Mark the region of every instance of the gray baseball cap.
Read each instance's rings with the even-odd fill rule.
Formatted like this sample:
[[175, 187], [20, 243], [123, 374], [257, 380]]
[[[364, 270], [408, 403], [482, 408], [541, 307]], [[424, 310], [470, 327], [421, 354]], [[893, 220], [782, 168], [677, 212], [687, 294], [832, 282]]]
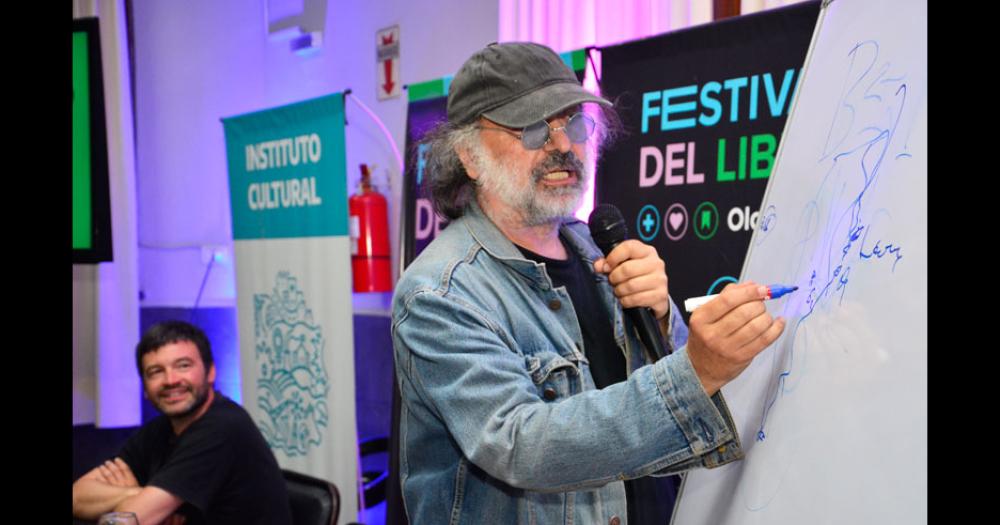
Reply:
[[506, 127], [521, 128], [555, 115], [573, 105], [588, 102], [611, 106], [611, 102], [584, 90], [574, 73], [553, 50], [545, 46], [533, 43], [517, 42], [513, 43], [494, 43], [475, 53], [464, 63], [450, 84], [447, 106], [448, 119], [452, 124], [461, 125], [472, 123], [481, 116]]

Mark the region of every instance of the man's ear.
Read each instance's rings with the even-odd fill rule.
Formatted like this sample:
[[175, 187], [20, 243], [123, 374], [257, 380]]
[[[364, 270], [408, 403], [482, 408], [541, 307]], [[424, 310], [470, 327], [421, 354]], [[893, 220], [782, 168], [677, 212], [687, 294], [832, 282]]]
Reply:
[[207, 380], [209, 384], [213, 384], [213, 386], [216, 379], [216, 369], [214, 363], [210, 366], [207, 376]]
[[457, 146], [456, 151], [463, 166], [469, 177], [474, 180], [478, 180], [479, 176], [478, 172], [475, 167], [475, 164], [472, 160], [472, 156], [467, 148]]

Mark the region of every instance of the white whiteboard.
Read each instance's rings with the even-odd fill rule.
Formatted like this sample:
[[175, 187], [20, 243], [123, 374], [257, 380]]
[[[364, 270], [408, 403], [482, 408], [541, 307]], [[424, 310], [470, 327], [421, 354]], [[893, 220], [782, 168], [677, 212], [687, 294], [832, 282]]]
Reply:
[[784, 134], [741, 277], [765, 284], [795, 284], [799, 291], [767, 304], [771, 313], [789, 320], [780, 340], [758, 356], [743, 374], [723, 389], [746, 451], [746, 459], [717, 469], [693, 471], [686, 476], [672, 524], [759, 524], [910, 524], [927, 522], [927, 37], [927, 8], [925, 0], [837, 0], [822, 8], [802, 79]]

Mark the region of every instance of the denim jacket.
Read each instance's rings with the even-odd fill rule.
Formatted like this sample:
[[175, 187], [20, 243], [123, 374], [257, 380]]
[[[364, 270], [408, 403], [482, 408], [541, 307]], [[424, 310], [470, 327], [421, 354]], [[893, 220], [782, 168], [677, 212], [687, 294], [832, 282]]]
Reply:
[[[402, 398], [400, 421], [400, 475], [405, 507], [411, 524], [557, 524], [626, 523], [624, 480], [647, 475], [668, 475], [700, 466], [715, 467], [743, 457], [736, 430], [720, 392], [710, 398], [703, 390], [683, 346], [651, 366], [605, 276], [594, 272], [603, 301], [614, 314], [614, 335], [628, 365], [629, 379], [598, 391], [593, 383], [574, 308], [564, 287], [554, 288], [543, 265], [526, 259], [474, 203], [421, 253], [401, 278], [394, 297], [392, 328], [396, 372]], [[563, 225], [561, 231], [571, 246], [589, 265], [601, 256], [584, 224], [579, 221]], [[687, 329], [672, 303], [671, 336], [666, 343], [675, 349], [686, 340]]]

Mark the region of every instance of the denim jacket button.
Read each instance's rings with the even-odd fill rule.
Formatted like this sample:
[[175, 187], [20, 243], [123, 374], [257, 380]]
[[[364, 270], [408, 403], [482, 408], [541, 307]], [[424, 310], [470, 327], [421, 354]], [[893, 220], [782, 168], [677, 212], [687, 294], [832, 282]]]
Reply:
[[553, 299], [549, 301], [548, 305], [551, 310], [556, 311], [560, 309], [561, 307], [561, 301], [557, 299]]
[[620, 519], [616, 514], [614, 517], [613, 515], [609, 521], [609, 525], [620, 525]]
[[555, 389], [551, 387], [546, 387], [543, 392], [544, 399], [551, 401], [556, 399], [557, 395]]

